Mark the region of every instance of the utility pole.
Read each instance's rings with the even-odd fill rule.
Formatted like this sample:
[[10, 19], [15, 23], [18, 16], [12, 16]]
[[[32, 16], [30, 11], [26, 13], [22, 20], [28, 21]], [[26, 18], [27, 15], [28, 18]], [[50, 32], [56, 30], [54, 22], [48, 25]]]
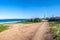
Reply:
[[45, 12], [44, 14], [44, 20], [45, 18]]

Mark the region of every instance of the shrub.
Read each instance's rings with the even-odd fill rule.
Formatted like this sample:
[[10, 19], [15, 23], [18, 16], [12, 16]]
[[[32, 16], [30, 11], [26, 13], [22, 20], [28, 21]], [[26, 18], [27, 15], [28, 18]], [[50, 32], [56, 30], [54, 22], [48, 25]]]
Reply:
[[26, 21], [30, 22], [40, 22], [42, 20], [39, 18], [33, 18]]
[[49, 23], [51, 27], [51, 31], [53, 35], [53, 40], [60, 40], [60, 23], [56, 22], [49, 22]]
[[0, 25], [0, 32], [1, 32], [7, 29], [7, 26], [3, 25]]
[[45, 18], [49, 21], [53, 21], [60, 22], [60, 17], [51, 17], [49, 18]]

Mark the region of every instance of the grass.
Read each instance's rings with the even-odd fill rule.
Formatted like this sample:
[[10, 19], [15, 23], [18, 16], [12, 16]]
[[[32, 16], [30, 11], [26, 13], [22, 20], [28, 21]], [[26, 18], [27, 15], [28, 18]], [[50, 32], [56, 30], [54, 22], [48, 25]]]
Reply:
[[29, 24], [36, 23], [40, 23], [38, 22], [16, 22], [18, 23]]
[[30, 24], [34, 22], [32, 22], [20, 22], [24, 24]]
[[52, 27], [57, 25], [60, 24], [59, 22], [49, 22], [50, 26], [52, 26]]
[[8, 27], [4, 25], [0, 24], [0, 32], [1, 32], [8, 29]]
[[51, 31], [53, 34], [53, 39], [56, 40], [60, 40], [60, 23], [58, 22], [49, 22], [49, 23], [51, 27]]

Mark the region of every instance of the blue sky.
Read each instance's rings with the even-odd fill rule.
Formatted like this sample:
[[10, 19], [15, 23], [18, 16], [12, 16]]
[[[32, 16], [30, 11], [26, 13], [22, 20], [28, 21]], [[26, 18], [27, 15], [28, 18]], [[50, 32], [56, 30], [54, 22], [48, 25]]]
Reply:
[[58, 0], [0, 0], [0, 19], [11, 19], [15, 18], [13, 19], [18, 18], [16, 19], [21, 18], [19, 19], [23, 18], [21, 19], [26, 18], [31, 18], [40, 17], [38, 18], [42, 17], [40, 18], [44, 17], [44, 15], [47, 17], [56, 16], [60, 16], [60, 1]]

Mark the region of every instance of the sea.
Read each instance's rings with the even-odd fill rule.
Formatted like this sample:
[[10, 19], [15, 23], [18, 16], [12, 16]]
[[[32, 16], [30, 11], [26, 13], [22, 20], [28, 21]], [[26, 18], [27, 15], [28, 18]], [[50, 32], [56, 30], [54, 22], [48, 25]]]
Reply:
[[17, 22], [22, 22], [28, 20], [26, 19], [0, 19], [0, 25], [2, 23], [6, 23]]

